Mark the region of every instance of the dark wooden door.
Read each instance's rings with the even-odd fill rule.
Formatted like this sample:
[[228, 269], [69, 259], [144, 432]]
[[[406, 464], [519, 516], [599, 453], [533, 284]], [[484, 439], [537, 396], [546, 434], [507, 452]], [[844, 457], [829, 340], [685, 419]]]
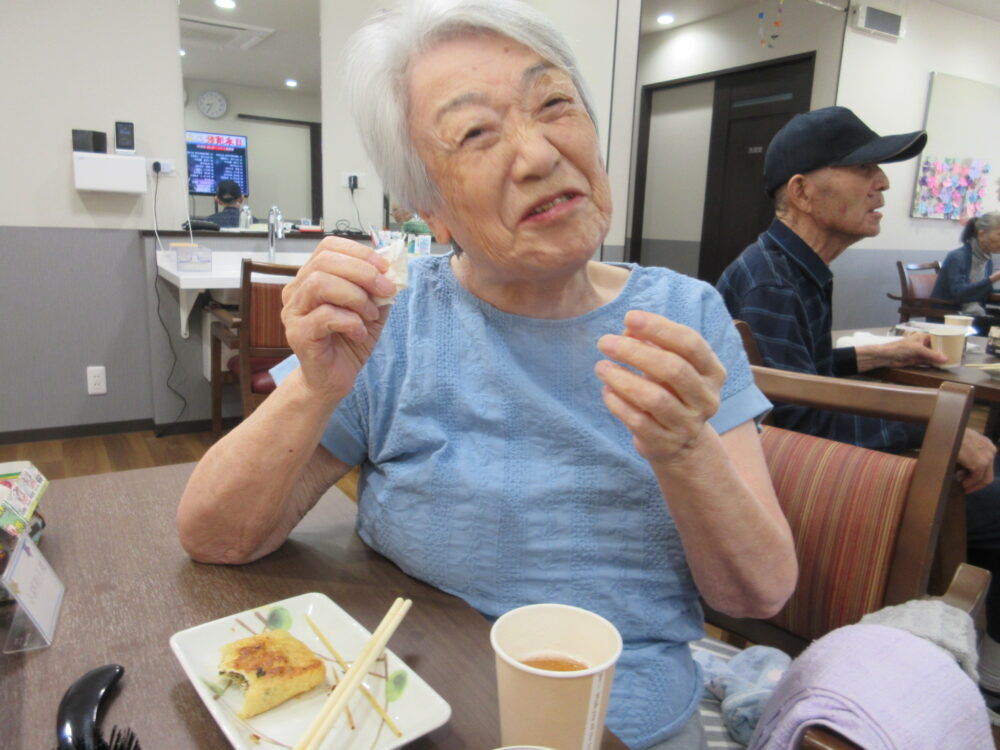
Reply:
[[698, 275], [702, 279], [714, 284], [723, 271], [767, 225], [773, 216], [773, 203], [763, 190], [764, 153], [773, 135], [795, 114], [809, 110], [815, 56], [808, 56], [719, 76], [716, 83]]

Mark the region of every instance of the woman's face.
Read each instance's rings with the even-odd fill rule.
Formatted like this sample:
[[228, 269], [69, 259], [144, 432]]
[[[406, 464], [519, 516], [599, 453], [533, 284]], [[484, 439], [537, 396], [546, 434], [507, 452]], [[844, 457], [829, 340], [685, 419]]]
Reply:
[[584, 264], [601, 244], [610, 223], [611, 205], [607, 175], [600, 157], [596, 131], [569, 76], [526, 47], [507, 38], [490, 34], [469, 34], [440, 43], [412, 61], [408, 71], [410, 103], [409, 128], [417, 150], [442, 198], [438, 208], [423, 215], [440, 241], [455, 240], [480, 271], [488, 271], [494, 279], [506, 281], [565, 273]]
[[991, 253], [1000, 253], [1000, 223], [990, 230], [977, 232], [977, 239], [982, 250]]

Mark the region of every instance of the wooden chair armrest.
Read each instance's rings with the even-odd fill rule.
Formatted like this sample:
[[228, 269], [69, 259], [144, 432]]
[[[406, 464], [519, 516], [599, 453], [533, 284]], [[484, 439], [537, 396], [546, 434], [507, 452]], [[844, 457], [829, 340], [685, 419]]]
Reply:
[[859, 746], [843, 737], [835, 731], [825, 727], [815, 726], [806, 729], [798, 746], [799, 750], [863, 750]]
[[939, 597], [930, 597], [935, 599], [939, 599], [968, 613], [972, 616], [977, 632], [985, 632], [985, 600], [991, 577], [990, 572], [982, 568], [962, 562], [958, 567], [945, 593]]
[[210, 303], [204, 308], [208, 313], [225, 325], [232, 327], [238, 326], [239, 320], [238, 311], [222, 306], [217, 303]]
[[216, 321], [211, 324], [210, 331], [212, 337], [218, 339], [228, 347], [234, 349], [238, 348], [239, 340], [238, 333], [235, 326], [231, 327], [226, 325], [221, 322]]
[[938, 307], [942, 306], [950, 308], [954, 308], [955, 304], [953, 301], [930, 297], [916, 297], [896, 295], [890, 293], [886, 293], [887, 297], [893, 300], [902, 302], [913, 305], [928, 307]]

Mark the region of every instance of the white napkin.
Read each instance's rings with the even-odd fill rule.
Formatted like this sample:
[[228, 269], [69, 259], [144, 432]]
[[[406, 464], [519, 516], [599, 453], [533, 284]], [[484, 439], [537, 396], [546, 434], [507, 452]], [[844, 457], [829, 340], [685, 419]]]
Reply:
[[385, 275], [396, 284], [396, 293], [389, 297], [372, 299], [378, 307], [390, 304], [394, 301], [396, 294], [408, 286], [408, 257], [405, 244], [402, 239], [398, 239], [386, 246], [375, 251], [389, 261], [390, 265]]
[[836, 342], [836, 348], [849, 347], [854, 347], [890, 343], [903, 338], [899, 336], [879, 335], [864, 331], [858, 331], [851, 335], [840, 336]]

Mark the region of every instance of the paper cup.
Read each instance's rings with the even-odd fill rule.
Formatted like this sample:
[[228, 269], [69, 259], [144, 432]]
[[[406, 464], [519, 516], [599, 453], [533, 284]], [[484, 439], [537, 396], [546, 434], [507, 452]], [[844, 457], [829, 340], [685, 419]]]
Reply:
[[949, 366], [961, 365], [965, 344], [966, 328], [940, 326], [942, 327], [929, 331], [931, 347], [934, 351], [942, 353], [948, 358], [942, 365]]
[[974, 317], [965, 315], [944, 315], [945, 324], [949, 326], [961, 327], [966, 329], [972, 326], [974, 322]]
[[[615, 664], [622, 650], [622, 639], [615, 626], [599, 615], [577, 607], [558, 604], [537, 604], [519, 608], [502, 615], [491, 628], [491, 645], [495, 650], [502, 744], [508, 746], [540, 746], [554, 750], [596, 750], [600, 747]], [[524, 659], [566, 657], [587, 666], [573, 671], [556, 671], [525, 665]]]

